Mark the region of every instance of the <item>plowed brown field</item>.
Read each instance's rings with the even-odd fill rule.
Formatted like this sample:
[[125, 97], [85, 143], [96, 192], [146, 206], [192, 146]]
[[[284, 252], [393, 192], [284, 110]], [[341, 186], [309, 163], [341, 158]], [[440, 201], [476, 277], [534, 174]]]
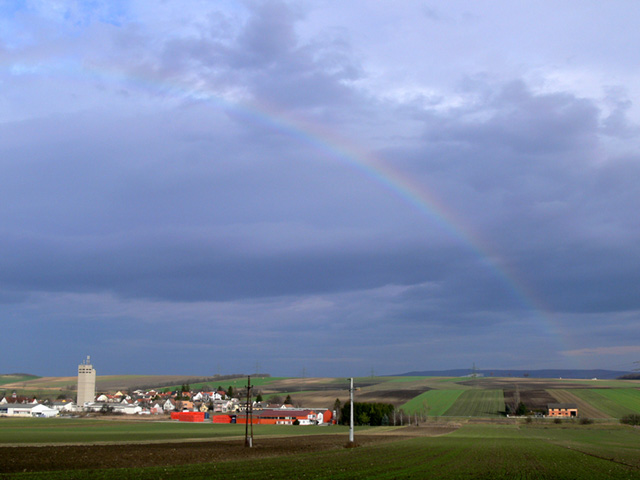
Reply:
[[[252, 448], [244, 448], [244, 439], [232, 439], [209, 441], [162, 443], [150, 443], [107, 445], [81, 445], [0, 447], [0, 473], [24, 472], [37, 472], [57, 470], [123, 468], [179, 465], [220, 462], [243, 459], [271, 457], [342, 448], [346, 445], [347, 438], [343, 435], [314, 435], [270, 438], [256, 437]], [[357, 444], [364, 445], [385, 442], [389, 442], [410, 436], [434, 436], [449, 433], [455, 430], [455, 426], [438, 427], [408, 427], [377, 434], [358, 434], [355, 439]]]

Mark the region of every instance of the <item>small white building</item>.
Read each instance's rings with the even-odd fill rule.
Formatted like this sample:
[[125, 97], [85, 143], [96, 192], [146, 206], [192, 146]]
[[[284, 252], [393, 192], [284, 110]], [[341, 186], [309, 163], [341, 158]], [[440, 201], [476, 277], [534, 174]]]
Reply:
[[1, 405], [0, 406], [0, 416], [34, 417], [53, 417], [58, 415], [59, 411], [41, 404], [35, 404], [31, 403], [27, 404], [16, 404], [6, 403]]
[[60, 412], [73, 412], [78, 411], [78, 407], [75, 403], [71, 401], [72, 402], [56, 402], [51, 405], [53, 409], [54, 408]]
[[167, 399], [164, 403], [163, 406], [163, 410], [166, 412], [170, 412], [176, 410], [176, 408], [175, 404], [171, 399]]

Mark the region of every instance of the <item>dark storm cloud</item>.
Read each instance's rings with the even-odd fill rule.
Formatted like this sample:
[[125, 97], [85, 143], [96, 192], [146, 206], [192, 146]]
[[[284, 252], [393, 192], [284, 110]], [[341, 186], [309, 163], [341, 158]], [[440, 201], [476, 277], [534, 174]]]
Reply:
[[[602, 134], [608, 134], [610, 116], [605, 116], [593, 101], [577, 97], [568, 93], [533, 93], [521, 80], [490, 89], [484, 84], [471, 91], [477, 99], [471, 106], [424, 115], [425, 141], [420, 150], [389, 152], [389, 156], [423, 173], [425, 181], [432, 185], [447, 202], [452, 202], [483, 235], [490, 250], [512, 263], [513, 269], [549, 306], [564, 311], [610, 311], [639, 309], [640, 302], [634, 292], [640, 265], [635, 244], [638, 237], [638, 223], [634, 221], [640, 189], [632, 179], [637, 177], [638, 160], [604, 154]], [[471, 269], [469, 274], [454, 272], [458, 292], [473, 292], [479, 288], [485, 292], [477, 297], [465, 295], [463, 304], [470, 302], [471, 308], [480, 308], [492, 292], [499, 295], [503, 292], [485, 281], [475, 279]], [[517, 277], [506, 281], [520, 281]], [[624, 132], [633, 131], [626, 126]]]

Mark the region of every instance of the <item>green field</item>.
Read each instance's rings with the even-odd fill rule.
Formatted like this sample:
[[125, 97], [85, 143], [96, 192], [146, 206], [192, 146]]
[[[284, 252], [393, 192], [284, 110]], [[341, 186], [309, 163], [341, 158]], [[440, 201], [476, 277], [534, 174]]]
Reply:
[[572, 391], [575, 395], [596, 408], [615, 418], [620, 418], [625, 415], [631, 413], [640, 413], [640, 390], [636, 389], [618, 389], [576, 389]]
[[[301, 478], [318, 479], [526, 479], [640, 479], [640, 432], [634, 428], [617, 425], [582, 426], [532, 425], [467, 425], [452, 433], [437, 437], [418, 437], [349, 449], [341, 448], [298, 455], [281, 455], [263, 458], [179, 466], [119, 469], [57, 471], [27, 474], [0, 475], [0, 478], [25, 479], [81, 479], [85, 478], [123, 480], [130, 479], [244, 479], [248, 478], [271, 479]], [[148, 427], [140, 423], [127, 423], [131, 434]], [[297, 429], [276, 427], [284, 435], [295, 433]], [[0, 423], [0, 436], [4, 437], [4, 428]], [[31, 419], [31, 427], [37, 424]]]
[[[40, 418], [36, 419], [26, 418], [0, 418], [0, 445], [6, 445], [44, 443], [82, 443], [167, 441], [190, 439], [209, 439], [227, 437], [243, 437], [245, 425], [179, 422], [173, 421], [147, 421], [58, 418]], [[271, 435], [281, 435], [286, 427], [275, 425], [255, 425], [254, 436]], [[287, 430], [288, 435], [304, 435], [327, 434], [326, 429], [310, 426], [301, 426]], [[348, 426], [333, 426], [331, 433], [348, 432]]]
[[[225, 390], [230, 386], [235, 389], [247, 387], [247, 377], [240, 377], [238, 378], [223, 380], [213, 380], [208, 382], [190, 383], [189, 385], [191, 389], [200, 389], [206, 386], [210, 386], [214, 388], [220, 386]], [[252, 386], [257, 387], [263, 386], [283, 379], [279, 377], [252, 377], [251, 382]], [[161, 389], [179, 389], [182, 385], [176, 385], [172, 387], [164, 387]]]
[[481, 417], [502, 415], [505, 409], [503, 391], [492, 389], [475, 389], [463, 391], [452, 406], [443, 414], [447, 416], [476, 416]]
[[410, 414], [418, 413], [430, 416], [441, 416], [452, 406], [465, 390], [429, 390], [406, 403], [400, 408]]
[[0, 385], [10, 384], [38, 379], [39, 377], [32, 375], [21, 375], [5, 374], [0, 376]]

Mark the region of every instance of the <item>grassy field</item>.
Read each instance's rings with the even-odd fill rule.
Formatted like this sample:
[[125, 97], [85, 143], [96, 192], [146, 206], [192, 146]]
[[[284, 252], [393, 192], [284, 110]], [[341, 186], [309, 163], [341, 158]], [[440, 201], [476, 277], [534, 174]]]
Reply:
[[[171, 441], [190, 439], [209, 439], [231, 437], [243, 437], [245, 425], [179, 422], [173, 421], [147, 421], [58, 418], [40, 418], [36, 419], [26, 418], [0, 418], [0, 445], [56, 443], [81, 443]], [[274, 425], [254, 425], [254, 436], [273, 435], [281, 435], [286, 427]], [[309, 426], [301, 426], [285, 430], [290, 435], [314, 435], [327, 433], [327, 429]], [[331, 428], [331, 433], [347, 432], [349, 427], [335, 426]]]
[[429, 416], [441, 416], [452, 406], [465, 390], [430, 390], [418, 396], [401, 406], [404, 411], [410, 414], [419, 413], [425, 414]]
[[33, 380], [39, 378], [39, 377], [31, 375], [11, 374], [0, 375], [0, 385], [13, 384], [18, 384], [22, 382]]
[[447, 416], [477, 416], [481, 417], [502, 415], [505, 409], [503, 391], [490, 389], [476, 389], [472, 390], [466, 390], [459, 396], [455, 402], [444, 414]]
[[[373, 444], [351, 449], [335, 448], [314, 453], [296, 454], [188, 465], [139, 468], [53, 471], [4, 475], [0, 474], [0, 478], [25, 479], [80, 479], [85, 478], [122, 480], [135, 479], [222, 478], [226, 480], [253, 478], [268, 479], [299, 478], [322, 479], [421, 479], [425, 478], [458, 479], [640, 479], [640, 434], [637, 429], [619, 425], [561, 426], [550, 424], [521, 425], [466, 425], [451, 434], [435, 437], [408, 437], [388, 443]], [[297, 429], [277, 427], [283, 436], [295, 433]], [[143, 425], [130, 424], [132, 433]]]
[[611, 417], [618, 418], [630, 413], [640, 413], [640, 390], [634, 389], [579, 389], [571, 391], [579, 398]]

